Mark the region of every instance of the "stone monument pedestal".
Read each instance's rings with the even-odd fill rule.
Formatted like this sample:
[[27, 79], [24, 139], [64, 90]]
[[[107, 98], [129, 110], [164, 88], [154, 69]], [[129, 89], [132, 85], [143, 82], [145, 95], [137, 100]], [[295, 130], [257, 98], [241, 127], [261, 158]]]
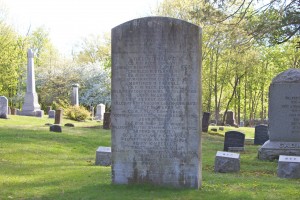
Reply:
[[264, 144], [259, 150], [258, 154], [258, 158], [261, 160], [270, 160], [279, 159], [279, 156], [282, 155], [293, 155], [300, 156], [300, 142], [277, 142], [268, 140], [268, 141], [264, 143]]

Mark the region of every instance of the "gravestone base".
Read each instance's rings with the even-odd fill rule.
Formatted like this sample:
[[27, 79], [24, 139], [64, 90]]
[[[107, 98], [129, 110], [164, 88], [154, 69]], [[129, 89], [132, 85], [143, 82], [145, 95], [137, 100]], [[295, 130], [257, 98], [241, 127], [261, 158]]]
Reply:
[[245, 150], [245, 148], [243, 147], [228, 147], [228, 151], [231, 152], [244, 152]]
[[259, 149], [258, 154], [258, 159], [263, 160], [269, 160], [271, 161], [279, 158], [280, 155], [287, 155], [300, 156], [300, 142], [282, 142], [266, 141], [263, 146]]
[[95, 165], [106, 166], [110, 166], [111, 164], [111, 147], [107, 147], [99, 146], [97, 150], [96, 151], [96, 158]]
[[215, 158], [215, 162], [214, 171], [217, 172], [223, 173], [238, 172], [240, 171], [240, 158], [239, 154], [235, 153], [230, 153], [226, 152], [218, 151], [216, 156]]
[[42, 117], [44, 113], [44, 111], [40, 110], [31, 111], [25, 110], [21, 110], [23, 111], [20, 111], [19, 115], [24, 116], [31, 116], [38, 117]]
[[283, 156], [281, 155], [279, 159], [278, 165], [277, 176], [281, 178], [300, 178], [300, 157], [292, 156]]

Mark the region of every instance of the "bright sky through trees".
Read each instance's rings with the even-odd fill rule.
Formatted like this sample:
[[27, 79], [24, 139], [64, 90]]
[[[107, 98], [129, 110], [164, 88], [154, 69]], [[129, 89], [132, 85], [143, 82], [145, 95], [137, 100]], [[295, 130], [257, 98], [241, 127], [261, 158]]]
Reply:
[[52, 42], [58, 48], [60, 52], [65, 54], [70, 55], [73, 45], [82, 38], [94, 33], [96, 35], [104, 33], [109, 33], [112, 28], [120, 24], [129, 20], [150, 15], [150, 10], [156, 6], [162, 0], [79, 0], [0, 0], [0, 5], [5, 7], [8, 13], [9, 20], [22, 35], [26, 35], [26, 34], [30, 26], [32, 31], [37, 27], [43, 26], [49, 31]]

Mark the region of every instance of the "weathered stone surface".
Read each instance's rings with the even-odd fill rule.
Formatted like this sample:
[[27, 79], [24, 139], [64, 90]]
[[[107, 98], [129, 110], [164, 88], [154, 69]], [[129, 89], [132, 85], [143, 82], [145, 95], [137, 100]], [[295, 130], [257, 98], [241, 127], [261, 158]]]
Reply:
[[279, 155], [296, 155], [300, 156], [300, 118], [299, 120], [300, 112], [300, 69], [289, 69], [276, 76], [273, 80], [270, 86], [269, 91], [269, 123], [268, 121], [269, 129], [269, 139], [259, 150], [258, 154], [258, 158], [264, 160], [269, 160], [278, 159]]
[[300, 157], [298, 156], [288, 156], [280, 155], [278, 163], [278, 168], [277, 173], [278, 177], [283, 178], [300, 178]]
[[224, 144], [224, 151], [228, 151], [228, 147], [244, 147], [245, 138], [245, 134], [242, 133], [237, 131], [229, 131], [225, 133]]
[[214, 171], [217, 172], [225, 173], [230, 172], [239, 172], [240, 170], [240, 155], [236, 153], [232, 153], [226, 152], [218, 151], [215, 158], [215, 162]]
[[2, 118], [7, 119], [8, 117], [8, 99], [4, 96], [0, 96], [0, 118]]
[[255, 133], [254, 144], [257, 145], [261, 145], [265, 143], [265, 142], [269, 140], [268, 130], [268, 126], [264, 125], [259, 125], [255, 126]]
[[55, 110], [49, 110], [48, 113], [48, 118], [55, 118]]
[[107, 147], [99, 146], [97, 150], [96, 151], [96, 158], [95, 165], [106, 166], [110, 166], [111, 164], [111, 147]]
[[62, 132], [62, 129], [60, 125], [56, 124], [50, 126], [50, 131], [53, 132]]
[[105, 105], [103, 104], [98, 104], [96, 108], [96, 114], [95, 119], [98, 120], [103, 120], [104, 118], [105, 109]]
[[170, 185], [176, 187], [185, 187], [198, 188], [201, 184], [201, 152], [200, 143], [202, 114], [201, 105], [201, 65], [200, 38], [201, 30], [198, 26], [176, 19], [160, 17], [148, 17], [130, 21], [114, 28], [112, 32], [112, 109], [111, 113], [112, 127], [112, 173], [113, 183], [123, 184], [132, 183], [150, 183], [160, 185]]
[[202, 122], [202, 132], [208, 132], [209, 122], [210, 117], [210, 113], [209, 112], [205, 112], [203, 113]]

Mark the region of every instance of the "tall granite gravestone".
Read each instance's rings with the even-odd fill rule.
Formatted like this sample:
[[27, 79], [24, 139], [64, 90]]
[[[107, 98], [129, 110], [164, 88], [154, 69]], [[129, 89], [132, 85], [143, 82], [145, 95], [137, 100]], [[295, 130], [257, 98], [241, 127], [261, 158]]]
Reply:
[[113, 183], [119, 184], [138, 183], [148, 183], [178, 187], [184, 187], [199, 188], [201, 184], [201, 112], [201, 28], [181, 20], [161, 17], [146, 17], [127, 22], [112, 29], [112, 109], [111, 113], [112, 131], [112, 175]]
[[235, 126], [236, 124], [235, 125], [234, 112], [232, 111], [227, 111], [226, 118], [226, 124], [230, 125], [231, 126]]
[[267, 140], [269, 140], [268, 130], [268, 126], [264, 125], [258, 125], [256, 126], [255, 127], [255, 132], [254, 145], [260, 145], [264, 144]]
[[7, 119], [8, 117], [8, 99], [4, 96], [0, 96], [0, 118], [2, 118]]
[[96, 120], [103, 120], [104, 119], [105, 107], [107, 107], [103, 104], [98, 104], [96, 108], [96, 118], [95, 116]]
[[258, 155], [259, 159], [266, 160], [271, 160], [278, 159], [280, 155], [296, 155], [300, 156], [300, 69], [290, 69], [281, 73], [274, 78], [269, 88], [269, 111], [268, 115], [269, 121], [269, 139], [259, 150]]
[[35, 82], [34, 63], [34, 54], [32, 49], [28, 49], [27, 56], [28, 61], [27, 68], [27, 90], [25, 96], [24, 103], [22, 107], [21, 115], [28, 116], [41, 116], [43, 115], [43, 111], [39, 108], [41, 108], [39, 104], [38, 103], [38, 97], [36, 91]]
[[245, 134], [242, 133], [237, 131], [229, 131], [225, 133], [224, 144], [224, 151], [228, 151], [230, 147], [239, 147], [243, 148], [244, 146], [245, 138]]
[[209, 122], [210, 117], [210, 113], [209, 112], [205, 112], [203, 113], [202, 122], [202, 132], [208, 132]]
[[72, 86], [73, 90], [72, 91], [71, 104], [74, 106], [79, 106], [79, 99], [78, 92], [79, 84], [73, 84]]

